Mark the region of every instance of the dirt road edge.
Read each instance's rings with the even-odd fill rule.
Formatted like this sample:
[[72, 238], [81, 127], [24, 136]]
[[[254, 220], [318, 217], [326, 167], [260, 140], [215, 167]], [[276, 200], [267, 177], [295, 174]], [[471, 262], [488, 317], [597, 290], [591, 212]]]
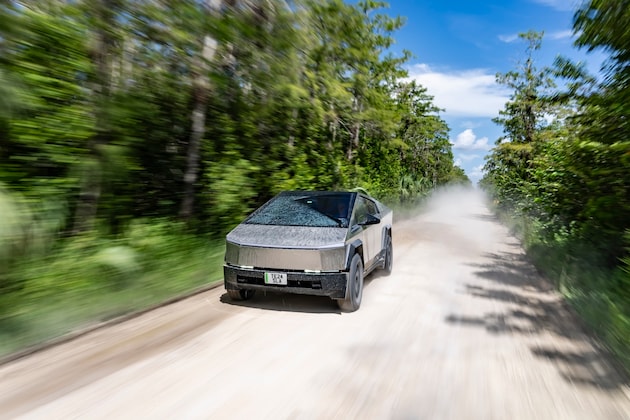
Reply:
[[156, 304], [119, 316], [103, 321], [95, 323], [55, 338], [27, 347], [24, 349], [0, 357], [0, 366], [1, 366], [46, 350], [53, 347], [72, 341], [98, 330], [125, 322], [157, 309], [179, 302], [223, 285], [223, 279], [218, 279], [212, 281], [205, 285], [183, 294], [171, 298]]

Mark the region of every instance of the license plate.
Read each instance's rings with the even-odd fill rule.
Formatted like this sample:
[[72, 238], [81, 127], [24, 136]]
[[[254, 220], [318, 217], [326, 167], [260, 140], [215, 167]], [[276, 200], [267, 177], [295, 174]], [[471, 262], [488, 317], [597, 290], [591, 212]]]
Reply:
[[266, 273], [265, 272], [264, 277], [265, 284], [276, 285], [287, 285], [287, 274], [285, 273]]

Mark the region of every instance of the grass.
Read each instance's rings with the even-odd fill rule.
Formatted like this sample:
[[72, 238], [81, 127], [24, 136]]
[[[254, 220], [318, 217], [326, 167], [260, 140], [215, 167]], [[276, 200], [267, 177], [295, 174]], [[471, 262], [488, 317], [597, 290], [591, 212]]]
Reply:
[[45, 256], [33, 256], [18, 263], [11, 272], [14, 281], [22, 285], [19, 289], [0, 296], [0, 357], [106, 320], [150, 307], [177, 296], [185, 294], [205, 286], [222, 281], [222, 265], [224, 253], [224, 242], [184, 233], [175, 226], [138, 224], [124, 238], [106, 239], [90, 236], [70, 240]]

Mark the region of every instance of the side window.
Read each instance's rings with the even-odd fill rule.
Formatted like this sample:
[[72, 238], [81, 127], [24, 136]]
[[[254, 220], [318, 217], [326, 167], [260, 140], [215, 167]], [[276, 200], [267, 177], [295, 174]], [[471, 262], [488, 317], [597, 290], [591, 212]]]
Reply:
[[355, 202], [354, 210], [353, 215], [351, 221], [351, 225], [354, 225], [360, 223], [365, 220], [368, 213], [368, 209], [366, 204], [366, 200], [362, 197], [358, 196]]
[[368, 199], [365, 200], [365, 201], [367, 209], [367, 213], [374, 216], [379, 216], [379, 212], [375, 203], [372, 201]]
[[378, 209], [375, 203], [370, 200], [360, 196], [358, 196], [356, 200], [355, 208], [353, 216], [351, 221], [351, 225], [352, 225], [364, 222], [367, 218], [367, 214], [378, 217], [379, 213]]

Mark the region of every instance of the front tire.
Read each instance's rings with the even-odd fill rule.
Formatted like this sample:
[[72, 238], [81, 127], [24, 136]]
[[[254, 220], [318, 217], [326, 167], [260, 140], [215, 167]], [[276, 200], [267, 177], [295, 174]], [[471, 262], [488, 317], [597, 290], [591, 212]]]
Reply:
[[345, 299], [337, 300], [339, 308], [344, 312], [353, 312], [359, 309], [361, 304], [363, 288], [363, 264], [361, 258], [358, 254], [355, 254], [351, 261], [346, 294]]
[[385, 259], [383, 264], [383, 268], [385, 275], [390, 275], [392, 271], [393, 267], [393, 247], [392, 240], [391, 236], [388, 235], [385, 250]]
[[255, 290], [244, 289], [240, 289], [236, 290], [228, 289], [227, 292], [230, 298], [235, 301], [247, 300], [253, 297], [255, 293]]

